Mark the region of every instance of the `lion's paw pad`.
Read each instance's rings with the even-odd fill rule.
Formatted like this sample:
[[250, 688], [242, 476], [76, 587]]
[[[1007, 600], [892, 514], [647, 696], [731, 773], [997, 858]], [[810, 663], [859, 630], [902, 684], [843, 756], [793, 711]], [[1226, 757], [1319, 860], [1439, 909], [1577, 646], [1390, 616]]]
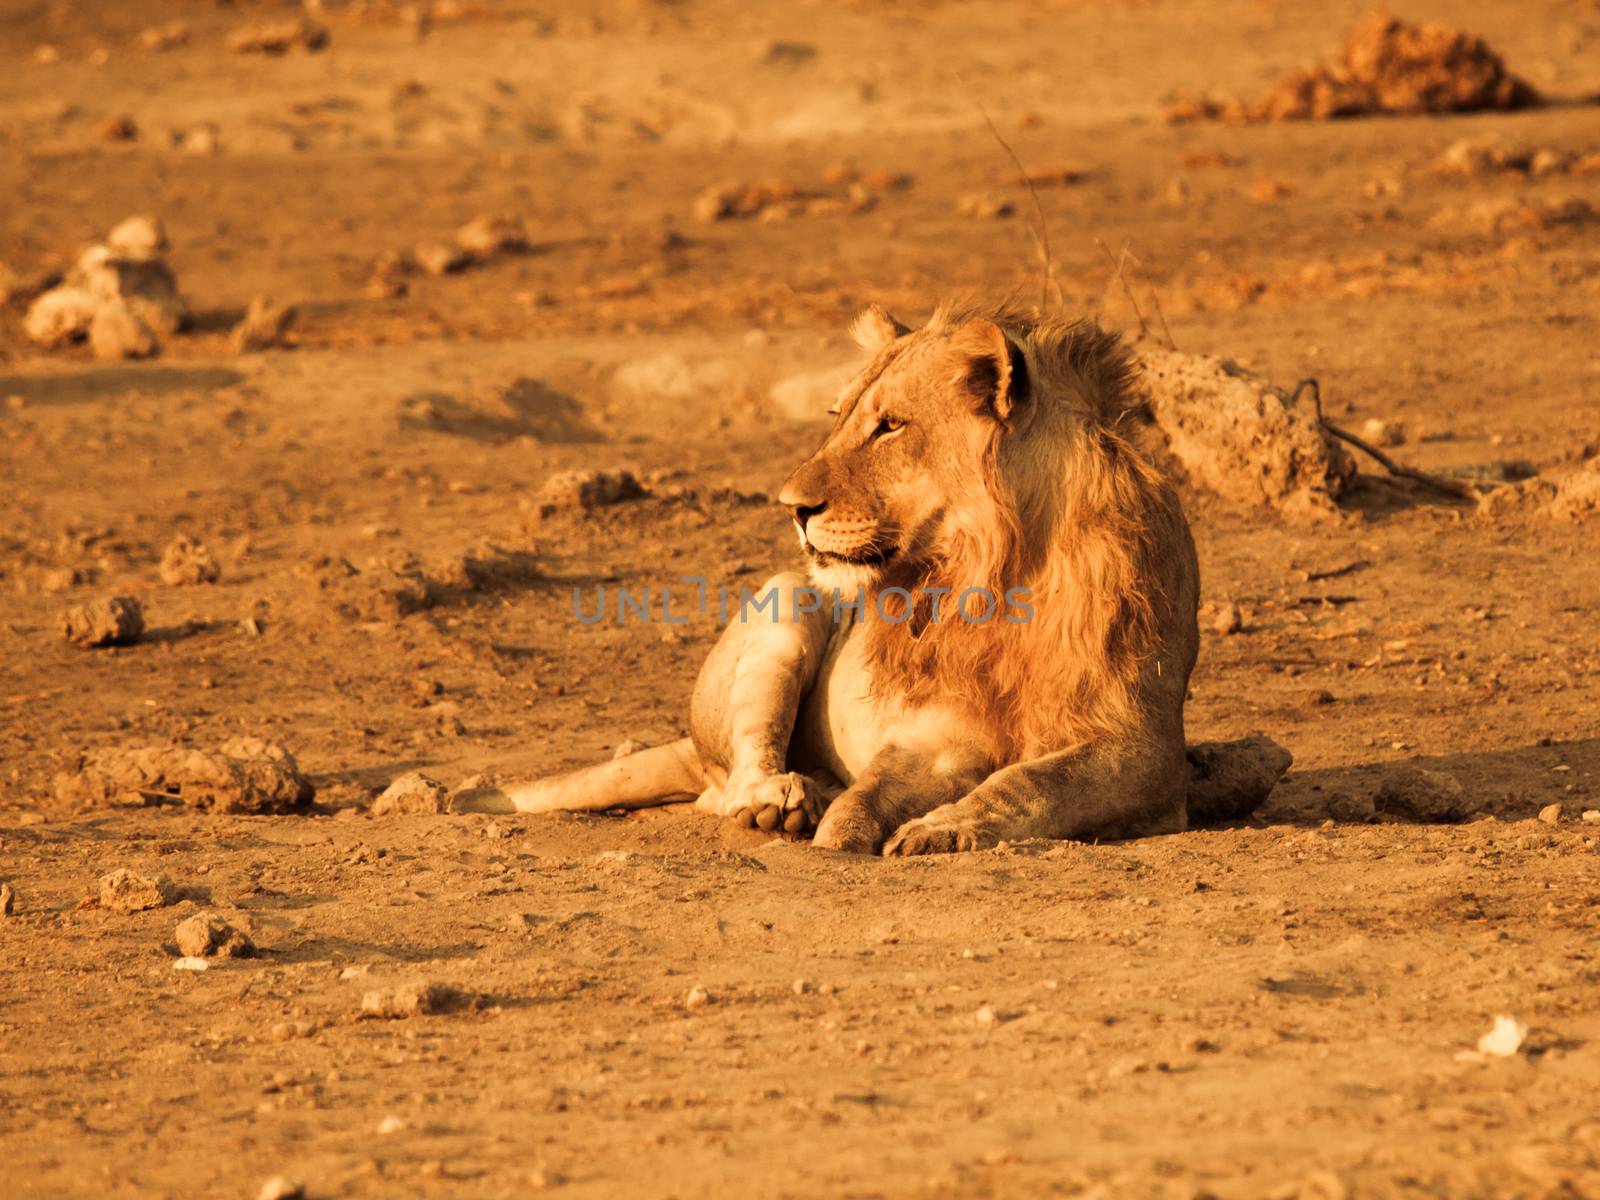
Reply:
[[830, 797], [819, 784], [802, 774], [790, 772], [764, 776], [730, 789], [730, 808], [742, 826], [770, 832], [781, 831], [797, 835], [815, 826]]

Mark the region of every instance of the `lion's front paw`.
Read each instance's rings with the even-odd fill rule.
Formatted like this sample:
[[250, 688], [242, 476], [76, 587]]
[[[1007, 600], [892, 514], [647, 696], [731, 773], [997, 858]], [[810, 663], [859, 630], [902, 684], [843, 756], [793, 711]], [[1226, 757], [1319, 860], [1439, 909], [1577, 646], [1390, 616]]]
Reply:
[[967, 825], [919, 818], [901, 825], [885, 844], [883, 850], [884, 856], [910, 856], [982, 850], [997, 845], [998, 839], [984, 830]]
[[753, 775], [744, 779], [731, 778], [725, 792], [727, 799], [725, 811], [747, 827], [771, 831], [781, 830], [793, 834], [801, 834], [815, 827], [832, 796], [824, 786], [799, 772]]

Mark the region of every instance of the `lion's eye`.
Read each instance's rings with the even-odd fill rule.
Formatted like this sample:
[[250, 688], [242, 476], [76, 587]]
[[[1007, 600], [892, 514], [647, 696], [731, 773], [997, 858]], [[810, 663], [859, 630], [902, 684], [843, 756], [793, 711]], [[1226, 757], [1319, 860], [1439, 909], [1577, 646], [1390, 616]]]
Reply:
[[874, 438], [882, 437], [899, 431], [904, 428], [905, 422], [895, 417], [886, 415], [881, 417], [873, 433]]

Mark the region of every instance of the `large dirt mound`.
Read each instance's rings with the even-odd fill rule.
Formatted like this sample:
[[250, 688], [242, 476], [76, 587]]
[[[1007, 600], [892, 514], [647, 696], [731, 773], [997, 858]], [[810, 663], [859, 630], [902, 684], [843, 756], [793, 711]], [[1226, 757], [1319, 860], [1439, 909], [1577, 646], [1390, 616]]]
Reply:
[[1378, 12], [1354, 28], [1337, 63], [1293, 70], [1257, 101], [1246, 103], [1230, 95], [1180, 95], [1165, 112], [1170, 123], [1216, 120], [1244, 123], [1365, 116], [1523, 109], [1544, 103], [1535, 88], [1507, 70], [1502, 58], [1478, 35], [1430, 24], [1414, 25]]

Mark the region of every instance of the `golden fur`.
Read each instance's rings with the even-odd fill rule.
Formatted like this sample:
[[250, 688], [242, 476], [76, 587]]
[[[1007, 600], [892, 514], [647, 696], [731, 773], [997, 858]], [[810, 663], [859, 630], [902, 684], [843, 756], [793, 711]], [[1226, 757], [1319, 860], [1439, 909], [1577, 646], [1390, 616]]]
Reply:
[[1029, 377], [1028, 420], [1016, 425], [993, 423], [982, 451], [977, 485], [952, 496], [945, 531], [923, 563], [911, 588], [948, 587], [952, 598], [971, 586], [1001, 597], [1009, 588], [1028, 588], [1033, 612], [1026, 622], [931, 620], [927, 599], [905, 624], [870, 623], [873, 693], [916, 703], [959, 696], [967, 713], [984, 723], [1009, 759], [1116, 736], [1136, 724], [1141, 674], [1161, 640], [1166, 595], [1161, 560], [1185, 536], [1175, 494], [1118, 429], [1130, 409], [1131, 361], [1117, 337], [1087, 322], [1033, 319], [1002, 310], [942, 308], [925, 329], [931, 333], [954, 330], [977, 318], [998, 324], [1025, 356]]

